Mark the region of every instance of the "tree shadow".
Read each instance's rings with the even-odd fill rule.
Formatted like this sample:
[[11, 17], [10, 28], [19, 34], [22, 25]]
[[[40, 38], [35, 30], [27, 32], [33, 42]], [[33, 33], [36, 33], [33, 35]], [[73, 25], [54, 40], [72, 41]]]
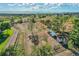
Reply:
[[10, 36], [7, 34], [2, 34], [1, 32], [0, 39], [0, 44], [2, 44], [6, 39], [7, 38]]

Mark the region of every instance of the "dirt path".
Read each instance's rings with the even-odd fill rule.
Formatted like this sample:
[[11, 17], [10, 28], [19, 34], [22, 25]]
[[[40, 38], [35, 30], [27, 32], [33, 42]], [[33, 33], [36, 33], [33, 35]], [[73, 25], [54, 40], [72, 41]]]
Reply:
[[32, 45], [33, 45], [31, 41], [31, 39], [30, 41], [28, 37], [31, 32], [30, 32], [28, 28], [28, 24], [23, 24], [23, 25], [25, 28], [25, 37], [24, 44], [25, 48], [24, 46], [26, 55], [30, 55], [32, 51]]
[[[24, 50], [24, 54], [26, 55], [30, 55], [31, 51], [32, 51], [31, 48], [32, 44], [28, 37], [29, 32], [28, 29], [28, 25], [24, 23], [22, 24], [17, 24], [16, 27], [18, 31], [19, 29], [19, 34], [17, 40], [17, 44], [16, 45], [20, 44], [20, 46], [21, 44]], [[17, 47], [18, 47], [18, 46], [17, 45]]]
[[6, 46], [5, 48], [9, 48], [7, 47], [14, 45], [15, 42], [18, 34], [18, 31], [17, 30], [13, 28], [14, 32], [12, 36], [10, 37], [10, 41], [9, 42]]
[[[15, 27], [18, 30], [19, 34], [18, 34], [17, 40], [15, 46], [18, 47], [21, 46], [22, 49], [19, 50], [24, 51], [24, 55], [30, 55], [32, 51], [32, 46], [33, 46], [33, 43], [29, 39], [28, 37], [31, 32], [29, 31], [29, 29], [28, 29], [28, 24], [25, 23], [22, 23], [22, 24], [16, 24]], [[42, 35], [43, 38], [43, 35], [42, 34], [43, 34], [47, 36], [48, 42], [52, 46], [53, 49], [54, 47], [60, 46], [60, 48], [57, 49], [56, 52], [57, 55], [69, 54], [69, 55], [72, 55], [72, 52], [70, 52], [70, 51], [65, 49], [63, 46], [60, 44], [54, 39], [51, 36], [49, 36], [49, 34], [47, 33], [47, 29], [46, 32], [45, 32], [45, 30], [44, 31], [42, 31], [42, 34], [40, 34], [41, 31], [39, 32], [39, 35]], [[65, 52], [65, 50], [68, 52]], [[46, 33], [44, 34], [44, 32]], [[40, 27], [41, 28], [41, 27]]]

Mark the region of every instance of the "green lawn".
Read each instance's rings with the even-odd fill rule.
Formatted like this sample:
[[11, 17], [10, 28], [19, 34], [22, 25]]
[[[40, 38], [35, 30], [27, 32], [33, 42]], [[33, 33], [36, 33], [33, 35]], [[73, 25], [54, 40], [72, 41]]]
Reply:
[[11, 29], [7, 29], [3, 31], [3, 34], [8, 34], [9, 35], [8, 39], [7, 37], [6, 40], [0, 44], [0, 53], [4, 51], [6, 49], [4, 49], [8, 42], [9, 42], [9, 38], [13, 33], [13, 30]]

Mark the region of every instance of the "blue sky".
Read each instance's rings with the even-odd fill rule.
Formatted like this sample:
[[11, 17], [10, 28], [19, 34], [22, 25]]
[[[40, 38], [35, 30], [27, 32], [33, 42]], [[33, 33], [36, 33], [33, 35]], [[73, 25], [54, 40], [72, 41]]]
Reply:
[[[14, 13], [18, 13], [22, 12], [27, 13], [53, 13], [66, 12], [79, 12], [79, 4], [67, 3], [0, 3], [0, 14], [2, 12], [6, 13], [5, 12], [9, 13], [8, 12], [12, 13], [13, 12]], [[10, 11], [11, 11], [12, 12], [10, 12]]]

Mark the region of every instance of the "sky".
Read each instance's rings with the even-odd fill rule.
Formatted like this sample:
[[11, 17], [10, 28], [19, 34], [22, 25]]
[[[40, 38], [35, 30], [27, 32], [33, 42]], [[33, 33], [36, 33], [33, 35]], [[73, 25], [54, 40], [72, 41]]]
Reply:
[[79, 4], [75, 3], [76, 4], [72, 3], [0, 3], [0, 13], [56, 13], [69, 12], [79, 12]]

